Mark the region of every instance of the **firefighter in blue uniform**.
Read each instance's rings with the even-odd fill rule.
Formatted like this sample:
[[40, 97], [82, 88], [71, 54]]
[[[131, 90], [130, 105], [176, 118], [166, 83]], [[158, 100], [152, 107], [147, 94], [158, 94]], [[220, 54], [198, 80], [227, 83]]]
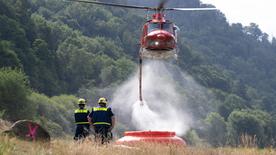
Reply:
[[86, 102], [86, 100], [81, 98], [78, 100], [78, 104], [79, 108], [75, 110], [74, 116], [75, 118], [76, 129], [74, 139], [77, 140], [82, 139], [80, 138], [84, 138], [89, 135], [90, 126], [87, 116], [88, 118], [89, 113], [90, 113], [88, 109], [85, 108]]
[[88, 117], [88, 118], [90, 122], [93, 126], [95, 133], [96, 140], [101, 140], [101, 143], [109, 142], [108, 141], [110, 137], [108, 137], [108, 134], [112, 134], [111, 132], [114, 127], [115, 123], [115, 117], [110, 107], [107, 107], [107, 102], [106, 98], [100, 98], [98, 101], [99, 106], [95, 107], [93, 107], [91, 112]]

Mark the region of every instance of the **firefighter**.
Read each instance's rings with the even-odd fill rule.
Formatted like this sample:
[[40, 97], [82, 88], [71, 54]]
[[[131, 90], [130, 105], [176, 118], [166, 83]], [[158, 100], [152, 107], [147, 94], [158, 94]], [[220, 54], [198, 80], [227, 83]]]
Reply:
[[102, 97], [98, 101], [98, 105], [100, 106], [94, 107], [93, 107], [91, 112], [88, 117], [88, 119], [93, 126], [94, 130], [96, 135], [95, 134], [96, 141], [100, 140], [102, 144], [109, 141], [111, 138], [112, 140], [112, 134], [111, 132], [114, 127], [115, 123], [115, 117], [110, 107], [107, 107], [107, 99]]
[[74, 139], [77, 140], [82, 139], [80, 138], [84, 138], [89, 135], [90, 126], [87, 116], [88, 118], [89, 113], [90, 113], [88, 109], [85, 108], [86, 102], [86, 100], [81, 98], [78, 100], [78, 104], [79, 108], [75, 110], [75, 115], [74, 113], [75, 119], [76, 129]]

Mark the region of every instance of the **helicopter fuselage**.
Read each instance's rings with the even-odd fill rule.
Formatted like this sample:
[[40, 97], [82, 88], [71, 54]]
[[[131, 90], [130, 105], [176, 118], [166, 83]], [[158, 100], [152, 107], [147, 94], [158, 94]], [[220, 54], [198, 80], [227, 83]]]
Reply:
[[176, 34], [176, 27], [173, 23], [169, 21], [164, 19], [164, 15], [160, 13], [158, 13], [153, 15], [153, 19], [148, 21], [144, 24], [142, 37], [141, 38], [141, 47], [140, 54], [142, 58], [159, 59], [169, 59], [167, 58], [175, 57], [176, 53], [176, 45], [177, 41]]

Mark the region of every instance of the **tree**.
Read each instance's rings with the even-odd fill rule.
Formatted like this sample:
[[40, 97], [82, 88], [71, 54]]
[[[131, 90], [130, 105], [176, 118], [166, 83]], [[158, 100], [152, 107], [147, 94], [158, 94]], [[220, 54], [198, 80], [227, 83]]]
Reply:
[[253, 110], [247, 109], [245, 110], [236, 110], [231, 113], [228, 119], [228, 139], [230, 144], [235, 145], [239, 145], [241, 144], [241, 140], [240, 138], [245, 135], [251, 136], [252, 137], [256, 137], [256, 142], [258, 146], [263, 147], [267, 145], [269, 145], [269, 141], [271, 133], [270, 125], [271, 123], [271, 116], [267, 113], [263, 111], [259, 110]]
[[222, 117], [217, 113], [212, 112], [211, 114], [210, 112], [205, 120], [205, 122], [207, 126], [207, 134], [206, 132], [208, 142], [213, 146], [217, 147], [225, 145], [227, 140], [227, 127], [226, 122], [225, 122], [223, 117]]
[[218, 108], [219, 114], [225, 118], [226, 119], [227, 119], [231, 112], [237, 109], [240, 110], [238, 109], [243, 109], [245, 106], [245, 102], [242, 98], [238, 96], [233, 94], [229, 94], [225, 99], [223, 103], [224, 104], [221, 104]]
[[260, 42], [264, 34], [262, 32], [259, 28], [259, 26], [255, 23], [250, 23], [250, 26], [246, 26], [245, 29], [245, 33], [250, 36], [254, 38], [256, 40], [260, 40]]
[[1, 68], [0, 71], [0, 108], [1, 110], [5, 110], [4, 118], [13, 121], [15, 121], [19, 119], [29, 119], [33, 117], [34, 113], [35, 113], [33, 104], [29, 101], [28, 96], [30, 95], [31, 91], [30, 87], [29, 86], [29, 82], [26, 76], [23, 72], [19, 70], [15, 70], [8, 68]]
[[116, 70], [118, 77], [117, 81], [118, 79], [121, 82], [127, 79], [132, 72], [133, 74], [134, 68], [135, 70], [135, 66], [134, 62], [124, 57], [121, 58], [116, 60], [115, 63]]
[[[77, 101], [76, 97], [72, 96], [65, 95], [57, 96], [50, 98], [42, 94], [35, 93], [31, 93], [30, 97], [30, 100], [34, 105], [36, 113], [35, 118], [37, 121], [42, 123], [46, 129], [49, 129], [53, 136], [58, 137], [64, 136], [66, 132], [67, 133], [72, 133], [74, 126], [74, 117], [73, 112], [76, 106]], [[59, 130], [57, 131], [54, 130]]]
[[276, 38], [274, 36], [272, 39], [272, 45], [276, 52]]
[[8, 41], [0, 41], [0, 67], [22, 67], [20, 63], [20, 61], [12, 46], [12, 43]]
[[202, 65], [193, 68], [193, 72], [196, 73], [196, 78], [204, 85], [208, 87], [220, 89], [224, 91], [229, 91], [230, 86], [229, 77], [225, 72], [221, 70], [216, 67], [208, 65]]
[[195, 130], [192, 129], [188, 131], [185, 136], [185, 139], [189, 145], [196, 146], [201, 146], [199, 145], [203, 144], [202, 139], [200, 139], [200, 138]]
[[276, 146], [276, 119], [275, 115], [276, 114], [272, 115], [272, 121], [270, 125], [272, 133], [271, 134], [269, 137], [271, 138], [270, 144], [272, 144], [275, 148]]

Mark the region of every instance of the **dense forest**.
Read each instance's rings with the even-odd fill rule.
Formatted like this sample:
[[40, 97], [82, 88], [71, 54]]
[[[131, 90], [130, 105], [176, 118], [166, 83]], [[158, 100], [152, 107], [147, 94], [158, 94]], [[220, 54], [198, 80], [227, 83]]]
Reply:
[[[59, 0], [0, 0], [0, 117], [12, 121], [20, 119], [32, 119], [41, 123], [54, 136], [64, 136], [72, 133], [74, 125], [72, 111], [76, 106], [77, 97], [91, 98], [95, 99], [102, 95], [103, 90], [108, 87], [112, 91], [132, 74], [136, 67], [141, 27], [145, 20], [145, 12], [67, 2]], [[192, 145], [207, 143], [213, 146], [231, 145], [236, 146], [241, 143], [241, 137], [254, 137], [258, 146], [276, 146], [276, 71], [273, 67], [276, 63], [276, 39], [269, 40], [268, 35], [260, 30], [257, 24], [253, 23], [245, 27], [241, 23], [229, 24], [221, 11], [215, 11], [206, 13], [183, 12], [169, 12], [167, 16], [178, 25], [180, 29], [178, 41], [179, 55], [178, 66], [184, 71], [192, 75], [196, 81], [214, 94], [216, 100], [212, 103], [199, 103], [190, 107], [203, 126], [199, 128], [194, 127], [183, 137]], [[197, 7], [208, 6], [197, 0], [177, 0], [169, 2], [169, 6]], [[154, 5], [157, 3], [144, 0], [137, 2], [133, 0], [115, 0], [111, 2], [145, 5]], [[212, 107], [202, 113], [197, 111], [205, 108]], [[91, 105], [95, 104], [95, 100], [89, 101]]]

